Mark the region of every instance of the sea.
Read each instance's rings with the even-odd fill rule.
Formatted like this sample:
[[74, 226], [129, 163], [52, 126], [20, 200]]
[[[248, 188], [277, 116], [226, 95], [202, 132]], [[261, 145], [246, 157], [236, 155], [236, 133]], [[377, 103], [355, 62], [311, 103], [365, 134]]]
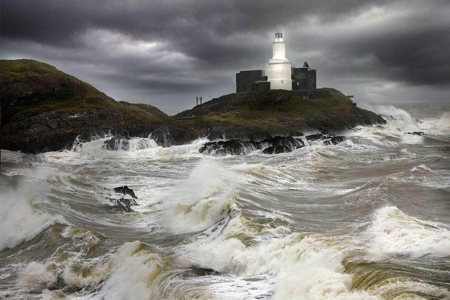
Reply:
[[[425, 103], [373, 104], [357, 104], [380, 114], [388, 122], [384, 125], [361, 126], [338, 133], [347, 139], [337, 145], [326, 145], [321, 141], [305, 141], [306, 146], [287, 153], [268, 155], [257, 149], [245, 155], [214, 156], [200, 153], [199, 149], [209, 140], [205, 137], [184, 145], [161, 147], [151, 138], [131, 138], [120, 150], [106, 150], [104, 142], [110, 137], [102, 136], [87, 142], [76, 140], [71, 149], [34, 155], [2, 150], [0, 184], [0, 299], [450, 299], [450, 101]], [[113, 189], [125, 186], [133, 190], [137, 199]]]

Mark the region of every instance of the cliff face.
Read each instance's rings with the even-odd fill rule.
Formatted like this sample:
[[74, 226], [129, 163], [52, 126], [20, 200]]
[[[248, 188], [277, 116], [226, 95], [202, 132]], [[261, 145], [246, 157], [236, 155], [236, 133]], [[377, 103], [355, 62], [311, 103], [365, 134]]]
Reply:
[[179, 113], [175, 117], [200, 127], [205, 134], [209, 134], [211, 138], [222, 137], [250, 139], [260, 139], [277, 135], [297, 135], [305, 131], [315, 130], [324, 131], [340, 131], [360, 125], [384, 124], [385, 120], [375, 113], [359, 108], [347, 97], [335, 89], [324, 88], [310, 91], [297, 91], [275, 90], [263, 92], [245, 92], [226, 95], [205, 103], [202, 107], [203, 125], [198, 125], [198, 121], [189, 121], [189, 116], [198, 115], [200, 111], [199, 107]]
[[87, 139], [95, 135], [102, 135], [109, 132], [124, 136], [146, 136], [152, 132], [157, 139], [167, 141], [166, 134], [173, 143], [183, 143], [197, 137], [197, 133], [190, 127], [168, 116], [153, 106], [142, 104], [132, 104], [124, 102], [118, 102], [88, 84], [83, 82], [72, 76], [66, 74], [47, 64], [31, 60], [0, 60], [1, 143], [0, 148], [35, 153], [45, 151], [58, 150], [71, 145], [77, 136]]

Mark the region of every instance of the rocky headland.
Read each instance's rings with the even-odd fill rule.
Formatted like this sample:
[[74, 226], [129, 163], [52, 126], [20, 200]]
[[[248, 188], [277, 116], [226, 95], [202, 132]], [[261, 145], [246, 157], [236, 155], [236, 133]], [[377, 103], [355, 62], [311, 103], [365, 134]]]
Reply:
[[172, 118], [153, 106], [144, 104], [132, 104], [125, 102], [118, 102], [86, 83], [74, 77], [64, 73], [47, 64], [32, 60], [0, 60], [1, 144], [1, 149], [17, 150], [29, 153], [35, 153], [54, 150], [58, 150], [71, 146], [77, 137], [83, 140], [87, 140], [94, 136], [102, 136], [108, 133], [124, 137], [130, 137], [137, 136], [146, 137], [150, 134], [161, 144], [166, 146], [175, 143], [184, 143], [194, 139], [199, 135], [193, 128]]
[[273, 90], [262, 92], [246, 92], [229, 94], [212, 100], [198, 106], [175, 115], [176, 119], [183, 120], [211, 139], [224, 138], [229, 138], [260, 141], [275, 136], [300, 136], [306, 131], [337, 132], [360, 125], [384, 124], [385, 120], [380, 116], [372, 112], [357, 107], [353, 101], [337, 90], [329, 88], [322, 89], [289, 91], [283, 90]]
[[86, 140], [109, 133], [118, 138], [143, 137], [151, 136], [161, 145], [166, 146], [185, 143], [206, 135], [211, 139], [232, 140], [225, 145], [223, 141], [207, 144], [200, 151], [207, 153], [228, 153], [230, 150], [219, 150], [245, 143], [256, 149], [263, 149], [265, 153], [277, 153], [303, 146], [300, 140], [291, 136], [301, 136], [304, 131], [326, 132], [320, 137], [333, 143], [339, 139], [333, 133], [360, 125], [381, 124], [385, 122], [380, 116], [358, 107], [347, 97], [335, 89], [328, 88], [306, 91], [294, 91], [274, 90], [263, 92], [249, 92], [228, 94], [170, 117], [152, 105], [118, 102], [88, 84], [49, 65], [38, 61], [21, 59], [23, 60], [0, 60], [1, 143], [0, 148], [31, 153], [60, 150], [71, 146], [76, 138]]

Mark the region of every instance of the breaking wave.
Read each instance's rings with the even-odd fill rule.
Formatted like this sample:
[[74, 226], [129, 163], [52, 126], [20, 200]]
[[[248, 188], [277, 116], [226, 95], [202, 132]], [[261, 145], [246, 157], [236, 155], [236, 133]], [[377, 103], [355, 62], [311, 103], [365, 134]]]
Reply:
[[49, 215], [44, 211], [38, 209], [38, 205], [46, 200], [46, 192], [48, 187], [42, 183], [30, 181], [22, 179], [16, 187], [10, 189], [2, 190], [0, 194], [0, 205], [2, 209], [0, 211], [0, 250], [6, 248], [12, 248], [24, 241], [30, 240], [49, 226], [58, 221], [63, 222], [62, 218]]
[[427, 221], [412, 217], [407, 215], [394, 206], [388, 206], [379, 209], [375, 212], [373, 220], [366, 233], [369, 239], [368, 252], [372, 258], [376, 258], [381, 259], [398, 255], [405, 255], [414, 258], [421, 257], [427, 255], [442, 257], [450, 256], [450, 231], [445, 225], [435, 222]]

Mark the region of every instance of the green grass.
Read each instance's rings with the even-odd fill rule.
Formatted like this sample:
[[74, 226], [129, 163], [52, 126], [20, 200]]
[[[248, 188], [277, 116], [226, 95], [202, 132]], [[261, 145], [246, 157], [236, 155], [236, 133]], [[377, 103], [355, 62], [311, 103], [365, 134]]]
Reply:
[[[237, 126], [241, 126], [247, 130], [286, 132], [297, 132], [310, 129], [331, 130], [342, 130], [360, 124], [383, 122], [381, 118], [374, 114], [356, 107], [350, 99], [335, 89], [322, 89], [322, 93], [330, 95], [319, 98], [305, 98], [302, 91], [291, 91], [275, 90], [264, 92], [248, 92], [226, 95], [205, 103], [202, 108], [204, 125], [202, 126], [228, 131]], [[185, 111], [175, 116], [181, 118], [186, 117], [193, 112]]]
[[[125, 135], [145, 135], [161, 127], [170, 127], [171, 133], [181, 139], [194, 139], [198, 135], [185, 124], [170, 117], [155, 107], [144, 104], [132, 104], [125, 102], [117, 102], [92, 86], [47, 64], [31, 60], [0, 60], [0, 78], [2, 137], [2, 146], [15, 150], [23, 150], [29, 152], [35, 152], [41, 149], [57, 149], [72, 141], [79, 134], [86, 138], [91, 134], [101, 134], [110, 131]], [[32, 143], [41, 145], [34, 148], [26, 149]], [[78, 120], [74, 116], [81, 116], [85, 118]], [[56, 123], [58, 128], [54, 128]]]

